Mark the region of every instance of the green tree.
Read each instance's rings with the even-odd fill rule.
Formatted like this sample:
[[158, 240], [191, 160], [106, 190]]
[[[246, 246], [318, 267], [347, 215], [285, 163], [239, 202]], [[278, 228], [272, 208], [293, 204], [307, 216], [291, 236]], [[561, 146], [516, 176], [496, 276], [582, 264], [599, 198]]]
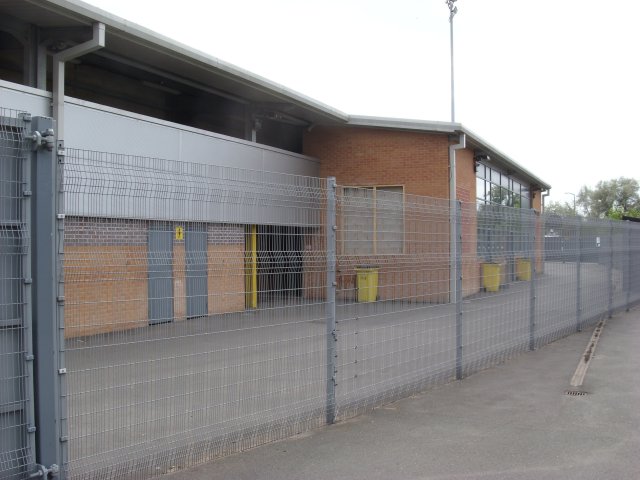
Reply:
[[578, 212], [575, 212], [573, 206], [566, 202], [550, 201], [544, 208], [544, 213], [551, 214], [555, 214], [561, 216], [574, 216]]
[[599, 181], [594, 189], [584, 186], [581, 188], [577, 197], [577, 203], [589, 217], [600, 218], [608, 217], [615, 218], [619, 218], [635, 211], [640, 210], [640, 185], [636, 179], [623, 177], [606, 181]]

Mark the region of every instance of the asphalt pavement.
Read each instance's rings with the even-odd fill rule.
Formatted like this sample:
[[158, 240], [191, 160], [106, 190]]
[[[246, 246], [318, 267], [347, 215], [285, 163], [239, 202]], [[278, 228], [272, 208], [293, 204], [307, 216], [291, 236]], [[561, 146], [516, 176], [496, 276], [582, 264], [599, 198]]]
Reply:
[[570, 387], [570, 381], [591, 338], [593, 327], [514, 358], [505, 363], [472, 375], [461, 381], [453, 382], [376, 409], [370, 413], [192, 468], [171, 473], [162, 477], [168, 480], [205, 479], [272, 479], [276, 480], [385, 479], [582, 479], [640, 479], [640, 307], [626, 313], [620, 313], [607, 320], [581, 388]]

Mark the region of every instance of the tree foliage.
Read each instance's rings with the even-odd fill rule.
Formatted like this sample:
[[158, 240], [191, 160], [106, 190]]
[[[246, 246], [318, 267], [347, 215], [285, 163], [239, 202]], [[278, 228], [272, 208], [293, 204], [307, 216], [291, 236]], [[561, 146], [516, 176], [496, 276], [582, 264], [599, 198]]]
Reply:
[[563, 216], [573, 216], [577, 213], [574, 210], [573, 206], [566, 202], [550, 201], [545, 207], [545, 213], [558, 215]]
[[623, 215], [632, 216], [639, 216], [640, 210], [640, 185], [636, 179], [623, 177], [606, 181], [601, 181], [597, 183], [596, 187], [592, 189], [586, 186], [581, 188], [577, 197], [577, 203], [587, 216], [594, 218], [602, 218], [606, 217], [615, 218], [622, 218]]

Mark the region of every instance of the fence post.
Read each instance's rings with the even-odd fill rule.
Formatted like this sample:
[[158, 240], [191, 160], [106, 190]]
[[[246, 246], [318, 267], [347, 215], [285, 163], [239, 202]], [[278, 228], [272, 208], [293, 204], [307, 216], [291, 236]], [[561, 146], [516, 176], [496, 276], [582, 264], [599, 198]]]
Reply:
[[537, 224], [535, 211], [531, 208], [529, 217], [531, 226], [530, 241], [530, 247], [529, 251], [530, 259], [531, 276], [530, 285], [530, 295], [529, 302], [530, 306], [529, 311], [529, 350], [535, 350], [535, 318], [536, 288], [537, 264], [536, 251], [536, 232]]
[[336, 382], [336, 361], [337, 353], [336, 344], [337, 340], [336, 321], [336, 234], [337, 227], [336, 222], [336, 192], [337, 186], [335, 177], [327, 177], [326, 234], [326, 340], [327, 344], [326, 355], [327, 368], [326, 389], [326, 424], [333, 424], [336, 416], [336, 396], [335, 392]]
[[32, 238], [33, 310], [34, 367], [36, 438], [36, 462], [43, 476], [65, 474], [60, 468], [66, 463], [66, 405], [61, 400], [65, 392], [64, 378], [66, 371], [63, 352], [64, 348], [63, 312], [64, 296], [61, 285], [62, 281], [61, 259], [64, 227], [61, 200], [61, 171], [63, 160], [63, 148], [54, 148], [53, 141], [55, 122], [49, 117], [34, 117], [32, 123], [33, 133], [38, 132], [32, 163]]
[[626, 310], [628, 313], [630, 309], [631, 297], [631, 278], [632, 252], [631, 254], [632, 247], [631, 222], [627, 221], [625, 226], [627, 239], [627, 260], [625, 263], [625, 277], [624, 282], [626, 289]]
[[[21, 266], [23, 301], [22, 323], [24, 330], [23, 344], [25, 365], [25, 374], [27, 378], [24, 384], [24, 398], [25, 405], [24, 409], [27, 438], [25, 444], [33, 456], [27, 460], [27, 467], [32, 468], [35, 460], [36, 444], [35, 410], [34, 399], [34, 385], [32, 381], [34, 377], [33, 362], [34, 357], [33, 346], [33, 338], [32, 289], [33, 285], [32, 276], [32, 255], [31, 242], [32, 234], [31, 229], [32, 201], [33, 188], [31, 178], [32, 170], [32, 154], [27, 149], [22, 157], [21, 174], [22, 187], [20, 193], [20, 218], [22, 223], [21, 246]], [[20, 117], [26, 133], [31, 129], [32, 116], [27, 113], [22, 113]], [[25, 149], [31, 146], [29, 142], [25, 142]]]
[[462, 280], [463, 278], [462, 269], [462, 227], [461, 202], [457, 200], [455, 214], [455, 234], [456, 238], [455, 265], [455, 291], [456, 313], [456, 379], [462, 379], [463, 373], [463, 302]]
[[612, 318], [613, 312], [613, 260], [614, 256], [613, 239], [613, 220], [609, 220], [609, 251], [608, 274], [608, 318]]
[[576, 217], [577, 224], [576, 227], [576, 240], [577, 244], [576, 249], [577, 250], [576, 255], [576, 332], [582, 332], [581, 315], [582, 311], [581, 300], [581, 262], [582, 228], [582, 221], [580, 217]]

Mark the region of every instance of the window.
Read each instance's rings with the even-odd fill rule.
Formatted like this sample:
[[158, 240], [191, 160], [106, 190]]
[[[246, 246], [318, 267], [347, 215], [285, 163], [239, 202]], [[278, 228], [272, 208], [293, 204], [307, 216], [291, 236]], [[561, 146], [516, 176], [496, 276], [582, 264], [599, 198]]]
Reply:
[[529, 186], [507, 175], [492, 167], [481, 164], [477, 167], [476, 180], [477, 218], [478, 238], [477, 251], [487, 262], [502, 258], [506, 255], [514, 255], [518, 252], [524, 251], [525, 245], [522, 238], [523, 232], [521, 211], [501, 207], [513, 207], [517, 209], [531, 209]]
[[486, 204], [499, 205], [518, 208], [531, 208], [530, 195], [528, 186], [493, 168], [485, 165], [480, 164], [477, 169], [476, 192], [477, 204]]
[[347, 187], [343, 189], [342, 210], [342, 253], [355, 255], [372, 254], [398, 254], [403, 253], [404, 236], [404, 202], [402, 186], [375, 186], [371, 187]]

